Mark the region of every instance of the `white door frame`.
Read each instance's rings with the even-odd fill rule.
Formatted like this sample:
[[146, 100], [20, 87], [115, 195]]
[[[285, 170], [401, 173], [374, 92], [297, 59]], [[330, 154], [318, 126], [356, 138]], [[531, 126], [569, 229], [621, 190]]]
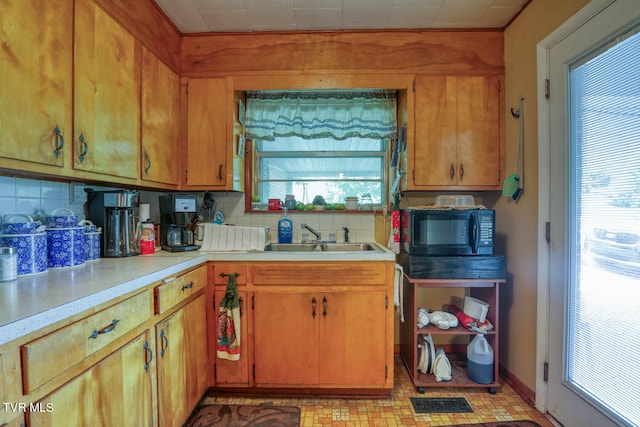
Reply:
[[549, 65], [548, 50], [605, 8], [616, 0], [592, 0], [564, 23], [541, 41], [537, 46], [537, 91], [538, 113], [538, 213], [537, 288], [537, 331], [536, 366], [536, 408], [543, 413], [547, 413], [547, 384], [544, 380], [544, 364], [548, 361], [549, 343], [549, 272], [549, 251], [546, 239], [546, 225], [550, 220], [550, 168], [549, 149], [550, 145], [549, 104], [546, 98], [546, 83], [549, 73]]

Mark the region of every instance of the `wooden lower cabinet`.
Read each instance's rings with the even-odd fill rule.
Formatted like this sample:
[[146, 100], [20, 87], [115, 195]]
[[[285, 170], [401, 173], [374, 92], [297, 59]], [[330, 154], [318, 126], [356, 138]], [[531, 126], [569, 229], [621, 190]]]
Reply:
[[[249, 356], [251, 347], [248, 337], [248, 329], [247, 292], [238, 291], [239, 298], [241, 322], [240, 329], [240, 359], [236, 361], [232, 361], [225, 359], [217, 358], [215, 346], [217, 338], [217, 333], [210, 334], [211, 343], [209, 350], [215, 360], [215, 383], [219, 385], [232, 386], [247, 386], [250, 380], [249, 373]], [[223, 299], [225, 294], [225, 290], [216, 290], [215, 295], [214, 317], [216, 320], [212, 323], [217, 325], [217, 314], [220, 303]], [[217, 332], [217, 329], [212, 332]]]
[[385, 291], [379, 290], [353, 291], [332, 291], [328, 289], [313, 291], [256, 291], [254, 300], [255, 320], [255, 386], [310, 386], [364, 388], [371, 387], [382, 387], [385, 383], [387, 371], [386, 348], [387, 343], [386, 316], [387, 304]]
[[151, 355], [149, 344], [151, 335], [148, 330], [63, 386], [34, 404], [31, 404], [28, 413], [29, 425], [60, 426], [134, 426], [153, 425], [153, 411], [152, 388], [155, 359]]
[[205, 294], [201, 295], [156, 325], [156, 353], [158, 372], [158, 425], [163, 426], [181, 426], [204, 394], [208, 385], [206, 320], [205, 307]]

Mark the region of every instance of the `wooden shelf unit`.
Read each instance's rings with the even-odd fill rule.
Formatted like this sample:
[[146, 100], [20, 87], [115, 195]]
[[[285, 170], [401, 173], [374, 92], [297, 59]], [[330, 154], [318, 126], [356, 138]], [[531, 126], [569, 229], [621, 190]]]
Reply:
[[[405, 273], [403, 283], [403, 292], [405, 315], [405, 322], [401, 324], [401, 338], [400, 353], [403, 361], [416, 388], [422, 393], [428, 387], [487, 387], [489, 392], [493, 394], [500, 385], [499, 380], [499, 331], [498, 327], [499, 315], [499, 286], [506, 279], [421, 279], [411, 278]], [[421, 373], [418, 369], [418, 341], [421, 335], [432, 334], [432, 336], [441, 335], [467, 335], [471, 338], [478, 333], [460, 326], [444, 330], [430, 324], [422, 328], [417, 327], [418, 295], [420, 291], [436, 288], [468, 288], [470, 296], [481, 299], [489, 304], [487, 317], [495, 328], [487, 332], [486, 337], [494, 352], [494, 382], [489, 384], [479, 384], [468, 378], [466, 368], [466, 354], [459, 352], [447, 353], [452, 369], [452, 380], [437, 382], [434, 375]]]

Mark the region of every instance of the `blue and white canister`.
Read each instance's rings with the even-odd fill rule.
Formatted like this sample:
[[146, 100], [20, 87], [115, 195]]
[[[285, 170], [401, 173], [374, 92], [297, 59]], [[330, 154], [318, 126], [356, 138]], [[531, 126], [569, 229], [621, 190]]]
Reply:
[[101, 255], [101, 247], [100, 243], [101, 227], [96, 226], [90, 220], [80, 221], [79, 225], [84, 227], [84, 244], [83, 242], [85, 262], [89, 262], [99, 260]]
[[47, 228], [46, 232], [47, 236], [47, 252], [48, 268], [52, 269], [73, 267], [85, 264], [84, 247], [84, 227], [76, 226], [78, 227], [58, 228]]
[[32, 275], [47, 272], [48, 263], [47, 260], [47, 235], [44, 231], [39, 233], [23, 234], [4, 234], [0, 235], [0, 246], [6, 246], [15, 248], [17, 253], [17, 258], [18, 276]]

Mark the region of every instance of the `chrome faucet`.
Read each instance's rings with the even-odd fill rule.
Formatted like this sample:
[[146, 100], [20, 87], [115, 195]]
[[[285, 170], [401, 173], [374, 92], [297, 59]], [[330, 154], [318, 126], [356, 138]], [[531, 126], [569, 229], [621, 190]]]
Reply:
[[305, 223], [301, 223], [301, 228], [306, 229], [316, 236], [316, 240], [320, 241], [321, 239], [321, 233], [316, 231]]

